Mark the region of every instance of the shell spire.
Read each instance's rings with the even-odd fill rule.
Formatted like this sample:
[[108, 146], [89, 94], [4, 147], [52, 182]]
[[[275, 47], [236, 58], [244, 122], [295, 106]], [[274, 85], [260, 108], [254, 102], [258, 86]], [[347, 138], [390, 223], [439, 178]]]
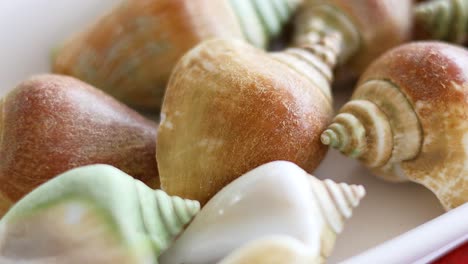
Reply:
[[460, 44], [466, 43], [466, 37], [468, 29], [468, 0], [433, 0], [418, 4], [414, 9], [415, 19], [416, 17], [416, 23], [429, 33], [432, 38], [449, 41]]
[[372, 102], [365, 100], [356, 100], [348, 103], [334, 119], [331, 125], [322, 133], [321, 138], [322, 143], [330, 146], [339, 150], [344, 154], [353, 158], [358, 158], [362, 160], [367, 164], [372, 167], [380, 166], [386, 163], [390, 156], [392, 147], [391, 129], [387, 118], [383, 112]]
[[256, 0], [247, 1], [241, 0], [230, 0], [230, 4], [235, 14], [241, 28], [244, 36], [248, 42], [259, 48], [266, 48], [268, 45], [271, 39], [279, 35], [283, 28], [284, 24], [286, 24], [294, 13], [302, 1], [300, 0], [270, 0], [272, 1]]
[[396, 85], [386, 80], [369, 80], [358, 86], [351, 101], [345, 104], [329, 126], [321, 135], [322, 144], [328, 145], [340, 151], [347, 156], [358, 159], [372, 169], [378, 168], [377, 175], [391, 181], [402, 181], [407, 180], [405, 176], [395, 173], [394, 164], [414, 158], [420, 152], [422, 137], [422, 133], [418, 117], [409, 101]]
[[350, 185], [343, 183], [337, 183], [328, 179], [321, 181], [313, 177], [309, 177], [314, 195], [317, 200], [324, 218], [328, 224], [336, 234], [341, 233], [344, 225], [344, 221], [351, 217], [353, 209], [357, 207], [361, 200], [365, 196], [366, 192], [363, 186], [359, 185]]
[[200, 205], [197, 201], [185, 199], [175, 196], [170, 196], [161, 190], [153, 190], [149, 188], [141, 182], [135, 181], [139, 195], [143, 219], [146, 228], [152, 240], [153, 246], [158, 254], [167, 249], [173, 240], [193, 218], [200, 211]]
[[353, 209], [357, 207], [366, 193], [364, 187], [360, 185], [350, 185], [343, 183], [337, 183], [328, 179], [322, 181], [314, 177], [308, 177], [312, 188], [312, 192], [317, 204], [325, 226], [320, 235], [320, 256], [323, 260], [330, 256], [334, 246], [337, 235], [341, 233], [343, 229], [346, 220], [352, 216]]
[[[294, 47], [286, 49], [285, 51], [272, 54], [272, 57], [281, 62], [286, 64], [316, 85], [321, 90], [328, 100], [332, 100], [330, 84], [333, 80], [333, 70], [337, 63], [342, 63], [349, 55], [357, 50], [359, 45], [359, 34], [357, 30], [349, 19], [329, 6], [316, 6], [312, 4], [306, 4], [300, 11], [297, 17], [295, 25], [297, 27], [294, 38]], [[344, 45], [345, 41], [348, 45]]]

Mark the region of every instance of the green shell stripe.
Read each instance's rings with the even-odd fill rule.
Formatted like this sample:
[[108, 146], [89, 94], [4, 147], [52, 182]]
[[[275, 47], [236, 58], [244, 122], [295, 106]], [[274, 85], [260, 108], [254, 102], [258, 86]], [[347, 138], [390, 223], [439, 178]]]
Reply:
[[241, 26], [243, 32], [248, 42], [259, 48], [266, 48], [268, 41], [268, 37], [263, 27], [262, 23], [259, 19], [257, 15], [253, 5], [251, 1], [239, 0], [230, 0], [231, 5], [234, 11]]
[[258, 16], [259, 16], [260, 20], [261, 20], [265, 30], [267, 31], [269, 36], [274, 36], [278, 35], [281, 30], [281, 24], [280, 19], [275, 11], [271, 0], [252, 0], [253, 3]]

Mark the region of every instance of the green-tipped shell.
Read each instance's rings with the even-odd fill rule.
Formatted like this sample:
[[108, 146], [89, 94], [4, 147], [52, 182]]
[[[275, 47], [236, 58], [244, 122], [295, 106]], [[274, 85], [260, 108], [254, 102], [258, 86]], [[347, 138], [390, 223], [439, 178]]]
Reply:
[[268, 44], [270, 39], [278, 35], [281, 31], [283, 25], [288, 22], [289, 19], [302, 1], [296, 0], [251, 0], [247, 1], [243, 0], [229, 0], [240, 24], [244, 35], [248, 42], [260, 48], [265, 48]]
[[[113, 167], [105, 165], [93, 165], [72, 170], [65, 173], [44, 184], [22, 199], [6, 214], [1, 223], [7, 225], [38, 214], [52, 204], [59, 204], [65, 201], [83, 201], [93, 207], [95, 211], [102, 215], [106, 216], [106, 221], [101, 222], [112, 228], [117, 243], [121, 245], [139, 259], [156, 259], [163, 250], [167, 249], [173, 239], [193, 217], [200, 209], [199, 202], [184, 200], [177, 197], [171, 197], [159, 190], [155, 191], [121, 171]], [[15, 238], [11, 237], [12, 241], [6, 241], [14, 244]], [[29, 225], [34, 228], [34, 222], [30, 222]], [[80, 236], [80, 232], [75, 235]]]
[[416, 23], [429, 33], [432, 38], [462, 44], [466, 42], [466, 36], [468, 32], [468, 0], [433, 0], [418, 4], [414, 10], [416, 21]]
[[388, 180], [395, 181], [403, 181], [408, 179], [395, 172], [395, 164], [413, 158], [420, 152], [422, 133], [418, 119], [411, 105], [405, 95], [391, 82], [384, 80], [369, 80], [358, 87], [353, 95], [352, 100], [345, 105], [334, 119], [331, 125], [323, 133], [321, 139], [323, 143], [339, 150], [344, 154], [352, 158], [358, 158], [368, 166], [377, 170], [378, 175]]

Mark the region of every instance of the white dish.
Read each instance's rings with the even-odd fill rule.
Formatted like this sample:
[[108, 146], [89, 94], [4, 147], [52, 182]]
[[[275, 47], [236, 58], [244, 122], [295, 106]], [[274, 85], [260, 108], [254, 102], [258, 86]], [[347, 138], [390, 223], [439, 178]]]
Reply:
[[[440, 215], [444, 212], [433, 194], [421, 186], [412, 183], [404, 184], [393, 184], [384, 182], [375, 178], [364, 168], [354, 161], [346, 158], [334, 151], [330, 151], [325, 161], [314, 174], [321, 178], [330, 178], [334, 180], [365, 185], [368, 193], [352, 219], [347, 224], [343, 233], [338, 239], [336, 247], [328, 263], [335, 263], [353, 256], [414, 228]], [[0, 51], [0, 94], [4, 94], [8, 90], [12, 88], [20, 81], [35, 73], [49, 72], [50, 54], [51, 49], [57, 45], [73, 32], [81, 29], [107, 10], [121, 1], [117, 0], [16, 0], [14, 1], [0, 1], [0, 34], [1, 38]], [[337, 105], [343, 102], [349, 96], [349, 92], [335, 91]], [[445, 226], [444, 232], [448, 232], [452, 226]]]

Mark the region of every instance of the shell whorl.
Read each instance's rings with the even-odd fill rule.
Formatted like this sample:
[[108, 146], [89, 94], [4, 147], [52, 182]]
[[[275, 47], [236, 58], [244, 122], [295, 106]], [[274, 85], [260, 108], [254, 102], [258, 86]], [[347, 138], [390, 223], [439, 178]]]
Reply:
[[178, 235], [200, 210], [200, 203], [196, 201], [184, 199], [176, 196], [170, 196], [161, 190], [152, 190], [143, 185], [143, 183], [136, 181], [136, 185], [138, 192], [142, 211], [142, 215], [146, 230], [151, 237], [154, 250], [159, 254], [163, 251], [168, 248], [173, 239]]
[[374, 169], [378, 175], [392, 181], [399, 181], [406, 180], [405, 175], [400, 175], [397, 171], [398, 164], [403, 161], [412, 159], [418, 155], [422, 142], [422, 132], [418, 117], [409, 101], [397, 86], [386, 80], [370, 80], [359, 86], [356, 90], [351, 101], [344, 105], [329, 127], [322, 134], [321, 139], [323, 143], [339, 150], [344, 154], [350, 157], [359, 159], [369, 167]]
[[326, 63], [331, 67], [338, 63], [342, 64], [354, 54], [356, 53], [360, 46], [361, 39], [359, 31], [352, 21], [338, 9], [325, 3], [315, 3], [311, 1], [305, 3], [299, 12], [295, 21], [296, 30], [293, 41], [295, 46], [300, 47], [308, 46], [313, 51], [324, 58]]
[[349, 53], [354, 52], [359, 44], [359, 34], [348, 18], [329, 5], [317, 5], [305, 4], [300, 11], [295, 22], [297, 28], [294, 37], [294, 48], [289, 48], [282, 52], [272, 54], [273, 58], [287, 65], [306, 78], [322, 91], [326, 98], [331, 102], [332, 100], [330, 84], [333, 80], [333, 69], [335, 65], [349, 57]]
[[335, 234], [341, 233], [344, 225], [344, 221], [352, 216], [352, 210], [358, 206], [360, 201], [366, 194], [364, 187], [359, 185], [350, 185], [343, 183], [336, 183], [329, 179], [321, 181], [313, 177], [309, 177], [310, 179], [312, 190], [315, 198], [319, 206], [324, 219], [331, 228]]
[[176, 196], [169, 196], [164, 192], [160, 190], [155, 190], [155, 197], [157, 201], [158, 211], [160, 215], [165, 227], [172, 236], [176, 236], [183, 228], [186, 224], [190, 222], [193, 217], [197, 214], [200, 209], [200, 205], [198, 202], [190, 200], [186, 200]]
[[466, 37], [468, 29], [468, 0], [431, 0], [433, 1], [424, 2], [417, 5], [414, 10], [415, 16], [417, 23], [430, 33], [432, 37], [436, 39], [450, 41], [455, 43], [462, 44], [466, 42]]
[[267, 47], [270, 39], [278, 35], [282, 31], [282, 26], [288, 22], [290, 17], [293, 15], [297, 7], [302, 2], [299, 0], [253, 0], [249, 1], [241, 0], [229, 0], [246, 39], [250, 43], [258, 47], [263, 48]]

